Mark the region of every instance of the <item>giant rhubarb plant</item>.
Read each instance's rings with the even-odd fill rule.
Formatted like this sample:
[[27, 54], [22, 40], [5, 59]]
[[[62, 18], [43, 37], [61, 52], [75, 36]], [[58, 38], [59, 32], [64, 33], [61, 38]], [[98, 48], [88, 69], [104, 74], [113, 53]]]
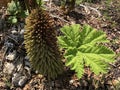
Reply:
[[100, 43], [110, 42], [106, 39], [106, 34], [102, 31], [101, 30], [97, 30], [93, 28], [88, 25], [84, 25], [81, 29], [79, 24], [74, 24], [76, 25], [67, 26], [63, 26], [65, 27], [61, 28], [61, 32], [63, 33], [63, 36], [59, 36], [58, 39], [59, 45], [66, 50], [64, 55], [66, 59], [66, 66], [70, 66], [71, 70], [75, 70], [75, 71], [77, 74], [78, 78], [81, 78], [84, 73], [84, 66], [90, 66], [91, 71], [98, 75], [100, 73], [106, 73], [108, 69], [108, 63], [110, 63], [114, 62], [114, 55], [115, 55], [113, 51]]
[[33, 69], [38, 71], [41, 74], [45, 75], [49, 79], [57, 77], [57, 75], [62, 73], [63, 69], [63, 64], [61, 60], [61, 57], [59, 49], [57, 43], [56, 32], [54, 26], [54, 20], [50, 16], [48, 12], [42, 9], [34, 9], [30, 12], [32, 13], [26, 18], [26, 24], [25, 28], [26, 30], [24, 36], [25, 42], [24, 40], [26, 50], [31, 62]]

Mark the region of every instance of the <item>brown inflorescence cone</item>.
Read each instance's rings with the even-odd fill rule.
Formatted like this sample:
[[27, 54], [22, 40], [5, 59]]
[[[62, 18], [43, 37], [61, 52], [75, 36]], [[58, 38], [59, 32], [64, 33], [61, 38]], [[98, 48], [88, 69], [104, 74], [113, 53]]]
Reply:
[[61, 60], [62, 59], [61, 54], [58, 47], [57, 42], [56, 32], [54, 28], [54, 20], [50, 16], [48, 12], [42, 9], [34, 9], [30, 12], [32, 13], [26, 18], [26, 22], [24, 38], [25, 39], [24, 41], [26, 50], [29, 57], [34, 70], [37, 70], [39, 73], [45, 75], [43, 76], [47, 76], [48, 79], [52, 78], [53, 79], [57, 77], [57, 75], [62, 73], [63, 69], [63, 64]]

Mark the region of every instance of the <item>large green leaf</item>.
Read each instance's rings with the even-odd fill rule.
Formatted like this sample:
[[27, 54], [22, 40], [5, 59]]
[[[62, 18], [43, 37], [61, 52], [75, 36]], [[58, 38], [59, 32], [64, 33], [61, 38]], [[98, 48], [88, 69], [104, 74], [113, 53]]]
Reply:
[[80, 35], [79, 36], [80, 32], [79, 29], [80, 31], [80, 25], [78, 24], [73, 25], [75, 26], [65, 26], [62, 28], [61, 29], [62, 33], [63, 31], [64, 36], [60, 37], [58, 37], [58, 39], [60, 43], [60, 44], [63, 48], [76, 47], [79, 41]]
[[67, 59], [66, 64], [66, 66], [70, 66], [71, 70], [76, 70], [74, 71], [78, 73], [77, 74], [78, 78], [82, 77], [82, 76], [84, 73], [84, 64], [83, 66], [84, 61], [83, 60], [79, 60], [83, 58], [82, 54], [79, 52], [78, 52], [76, 48], [69, 48], [65, 54], [65, 58]]
[[93, 46], [89, 46], [85, 48], [83, 47], [79, 47], [79, 53], [80, 51], [83, 57], [82, 59], [81, 57], [81, 61], [83, 58], [87, 66], [90, 66], [92, 71], [96, 74], [99, 74], [101, 72], [105, 73], [107, 71], [108, 67], [108, 63], [115, 61], [114, 60], [113, 56], [114, 58], [114, 52], [113, 51], [109, 49], [104, 46], [99, 46], [95, 45]]
[[108, 69], [108, 63], [111, 63], [115, 61], [114, 58], [115, 55], [113, 51], [107, 47], [100, 44], [98, 43], [102, 43], [109, 42], [106, 38], [106, 34], [101, 30], [97, 30], [93, 28], [88, 25], [84, 25], [82, 29], [83, 30], [80, 30], [80, 26], [79, 24], [75, 24], [75, 25], [68, 26], [64, 26], [61, 30], [63, 34], [63, 36], [59, 36], [58, 39], [58, 41], [61, 47], [65, 49], [65, 55], [64, 55], [67, 60], [66, 62], [66, 66], [70, 66], [71, 69], [76, 71], [78, 78], [81, 78], [84, 72], [84, 62], [86, 66], [90, 66], [91, 70], [96, 74], [98, 75], [100, 73], [106, 73]]
[[83, 28], [83, 29], [80, 34], [80, 45], [84, 45], [89, 44], [89, 45], [99, 43], [109, 42], [106, 38], [106, 34], [101, 30], [97, 30], [88, 25], [84, 25]]

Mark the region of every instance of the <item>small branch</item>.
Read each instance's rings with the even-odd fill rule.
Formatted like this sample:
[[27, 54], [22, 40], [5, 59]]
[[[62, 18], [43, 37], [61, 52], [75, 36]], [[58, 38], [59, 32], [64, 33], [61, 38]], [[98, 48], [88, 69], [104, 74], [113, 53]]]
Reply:
[[100, 11], [99, 11], [95, 8], [88, 6], [88, 8], [90, 8], [92, 10], [97, 12], [99, 18], [101, 15]]
[[84, 8], [87, 13], [89, 11], [87, 10], [91, 11], [89, 9], [93, 10], [94, 11], [98, 14], [98, 17], [102, 16], [101, 15], [100, 11], [99, 11], [95, 8], [88, 6], [86, 6], [82, 4], [79, 5]]
[[114, 65], [115, 64], [109, 63], [109, 65], [113, 66], [114, 68], [118, 67]]
[[71, 24], [71, 23], [64, 19], [56, 15], [51, 14], [49, 15], [55, 18], [57, 18], [67, 23]]
[[7, 37], [11, 39], [15, 42], [15, 43], [19, 45], [19, 44], [15, 39], [10, 36]]
[[83, 7], [86, 13], [87, 12], [89, 15], [90, 13], [90, 11], [87, 6], [86, 6], [82, 4], [78, 5], [82, 7]]

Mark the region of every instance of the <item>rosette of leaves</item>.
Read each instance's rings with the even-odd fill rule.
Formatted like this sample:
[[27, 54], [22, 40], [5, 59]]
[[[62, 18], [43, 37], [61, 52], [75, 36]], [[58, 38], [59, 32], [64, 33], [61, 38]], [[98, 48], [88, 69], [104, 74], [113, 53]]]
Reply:
[[8, 21], [13, 24], [17, 23], [18, 22], [18, 18], [25, 18], [28, 14], [27, 10], [24, 10], [22, 9], [20, 4], [19, 1], [15, 0], [11, 0], [11, 1], [12, 2], [8, 3], [7, 10], [10, 16], [9, 15]]
[[43, 76], [47, 76], [48, 79], [52, 78], [53, 79], [57, 77], [57, 75], [62, 73], [63, 69], [63, 64], [61, 60], [62, 57], [61, 56], [59, 49], [57, 45], [57, 41], [56, 32], [54, 26], [54, 21], [50, 16], [48, 12], [42, 9], [34, 9], [30, 12], [32, 13], [26, 18], [26, 24], [25, 28], [26, 30], [24, 36], [25, 42], [24, 40], [26, 50], [31, 62], [33, 69], [38, 71], [39, 73], [45, 75]]
[[7, 10], [10, 14], [15, 15], [21, 10], [21, 7], [18, 1], [16, 1], [12, 0], [9, 4], [8, 2], [8, 6]]
[[109, 63], [111, 63], [115, 61], [114, 58], [115, 55], [113, 51], [100, 43], [104, 43], [109, 42], [106, 38], [106, 34], [102, 31], [101, 30], [97, 30], [93, 28], [88, 25], [84, 25], [81, 29], [79, 24], [74, 24], [76, 25], [67, 26], [63, 26], [65, 27], [61, 28], [61, 32], [63, 33], [63, 36], [59, 36], [58, 39], [59, 44], [61, 47], [61, 48], [65, 49], [65, 53], [64, 56], [66, 59], [66, 66], [70, 66], [71, 70], [75, 70], [76, 73], [78, 78], [81, 78], [84, 73], [84, 66], [90, 66], [91, 71], [93, 71], [97, 76], [100, 73], [106, 73], [108, 69], [109, 65]]

